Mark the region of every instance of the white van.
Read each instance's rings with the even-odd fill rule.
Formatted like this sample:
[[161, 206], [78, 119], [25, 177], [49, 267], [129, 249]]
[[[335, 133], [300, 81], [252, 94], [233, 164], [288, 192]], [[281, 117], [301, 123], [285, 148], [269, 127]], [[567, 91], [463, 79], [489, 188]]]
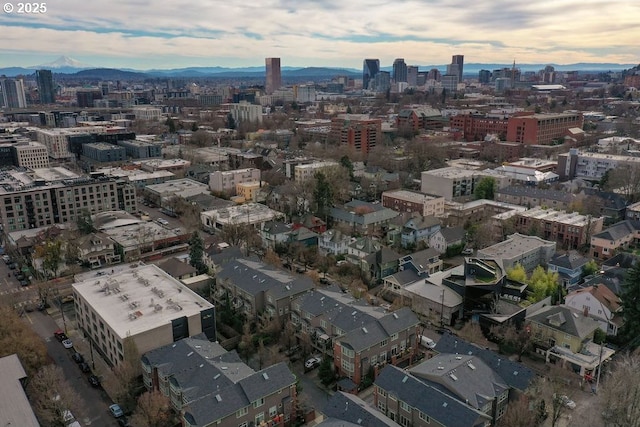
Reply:
[[431, 349], [435, 348], [436, 344], [431, 338], [421, 335], [419, 335], [419, 344], [427, 348]]

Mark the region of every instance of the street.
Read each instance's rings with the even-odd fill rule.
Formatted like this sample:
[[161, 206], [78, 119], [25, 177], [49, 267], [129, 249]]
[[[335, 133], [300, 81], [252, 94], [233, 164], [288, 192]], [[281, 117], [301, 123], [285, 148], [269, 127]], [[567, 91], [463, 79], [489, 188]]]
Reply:
[[[56, 322], [55, 319], [44, 312], [25, 313], [24, 318], [36, 332], [40, 336], [45, 340], [48, 354], [57, 366], [61, 367], [72, 388], [78, 393], [81, 401], [76, 405], [82, 412], [74, 413], [75, 417], [84, 426], [113, 427], [118, 425], [108, 412], [108, 407], [112, 402], [102, 389], [91, 387], [87, 379], [88, 374], [83, 374], [77, 364], [72, 360], [71, 356], [74, 351], [73, 349], [66, 350], [53, 336], [53, 332], [64, 327]], [[70, 337], [74, 342], [82, 338], [78, 336], [70, 333]], [[87, 363], [92, 364], [88, 354], [83, 354]]]

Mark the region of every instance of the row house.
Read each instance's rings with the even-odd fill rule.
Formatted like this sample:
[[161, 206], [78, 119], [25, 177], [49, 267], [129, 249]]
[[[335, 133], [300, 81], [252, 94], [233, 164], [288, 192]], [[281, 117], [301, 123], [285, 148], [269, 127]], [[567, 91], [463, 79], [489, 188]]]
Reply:
[[297, 275], [268, 265], [256, 259], [248, 259], [240, 258], [230, 260], [221, 266], [215, 277], [215, 291], [213, 297], [216, 304], [222, 304], [229, 300], [234, 310], [241, 311], [249, 318], [254, 318], [265, 312], [271, 317], [282, 319], [288, 317], [291, 310], [291, 301], [297, 297], [313, 289], [313, 283], [309, 277], [302, 275]]
[[419, 320], [409, 307], [404, 307], [379, 319], [367, 323], [363, 323], [357, 328], [334, 340], [333, 347], [335, 369], [339, 376], [349, 378], [356, 384], [360, 384], [369, 373], [371, 369], [375, 370], [387, 364], [411, 363], [417, 352], [417, 339]]
[[172, 409], [179, 415], [182, 426], [191, 427], [206, 427], [220, 425], [246, 426], [253, 425], [290, 426], [296, 418], [296, 378], [285, 363], [276, 364], [256, 372], [244, 363], [236, 352], [228, 352], [216, 342], [211, 342], [200, 336], [194, 336], [145, 353], [141, 359], [143, 383], [149, 391], [158, 391], [168, 398]]

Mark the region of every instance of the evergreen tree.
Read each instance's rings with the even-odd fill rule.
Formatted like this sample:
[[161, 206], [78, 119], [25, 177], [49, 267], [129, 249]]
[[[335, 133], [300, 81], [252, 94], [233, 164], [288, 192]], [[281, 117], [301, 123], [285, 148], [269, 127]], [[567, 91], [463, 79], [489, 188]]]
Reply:
[[314, 199], [317, 209], [317, 215], [322, 218], [326, 217], [327, 209], [332, 205], [333, 199], [334, 194], [331, 185], [324, 174], [320, 172], [315, 174], [316, 181], [316, 185], [314, 191]]
[[322, 383], [322, 384], [326, 386], [330, 384], [334, 379], [333, 365], [331, 360], [329, 357], [325, 357], [319, 367], [318, 376]]
[[635, 266], [628, 270], [624, 282], [622, 286], [621, 299], [623, 310], [622, 309], [623, 317], [625, 322], [622, 328], [622, 336], [629, 340], [636, 340], [640, 335], [640, 263], [636, 263]]
[[474, 190], [474, 195], [475, 199], [484, 199], [493, 200], [494, 198], [496, 186], [496, 182], [495, 178], [491, 177], [483, 177], [476, 186]]
[[198, 232], [194, 232], [192, 236], [189, 241], [189, 246], [190, 264], [196, 268], [198, 274], [202, 274], [207, 271], [207, 267], [203, 260], [204, 247], [204, 243]]

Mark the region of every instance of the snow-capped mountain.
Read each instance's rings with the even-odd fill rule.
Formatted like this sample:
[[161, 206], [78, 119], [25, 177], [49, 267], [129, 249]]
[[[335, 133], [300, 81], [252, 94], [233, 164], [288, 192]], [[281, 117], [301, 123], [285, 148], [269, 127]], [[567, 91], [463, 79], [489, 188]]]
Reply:
[[91, 65], [82, 63], [81, 62], [67, 56], [62, 56], [52, 62], [30, 67], [28, 68], [35, 69], [57, 69], [55, 70], [64, 69], [81, 69], [96, 68]]

